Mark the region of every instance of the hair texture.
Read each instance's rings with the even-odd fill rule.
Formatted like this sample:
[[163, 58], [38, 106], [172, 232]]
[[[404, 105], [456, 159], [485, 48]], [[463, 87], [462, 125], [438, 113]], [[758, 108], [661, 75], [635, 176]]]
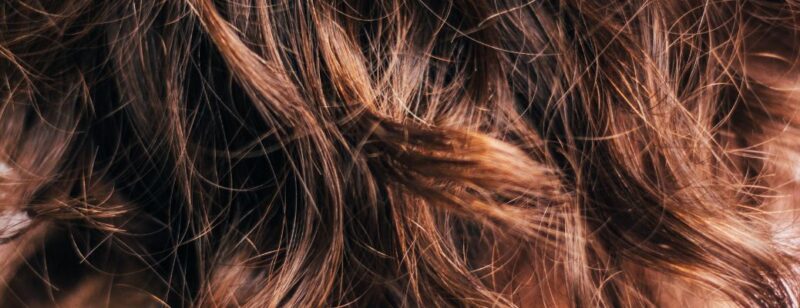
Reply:
[[565, 307], [724, 306], [797, 307], [800, 288], [798, 228], [793, 225], [800, 194], [800, 8], [797, 0], [381, 0], [9, 0], [0, 2], [0, 234], [0, 306], [321, 307], [325, 306], [408, 307]]

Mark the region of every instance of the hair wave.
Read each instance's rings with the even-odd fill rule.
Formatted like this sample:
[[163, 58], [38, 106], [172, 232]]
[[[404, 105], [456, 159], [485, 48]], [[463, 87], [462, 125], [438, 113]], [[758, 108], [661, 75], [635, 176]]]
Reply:
[[0, 2], [0, 134], [2, 230], [0, 303], [5, 306], [71, 306], [133, 305], [289, 307], [354, 306], [592, 306], [615, 307], [722, 305], [778, 307], [798, 305], [797, 240], [793, 222], [800, 182], [800, 82], [800, 2], [755, 0], [608, 0], [291, 1], [287, 0], [155, 0], [105, 1], [8, 0]]

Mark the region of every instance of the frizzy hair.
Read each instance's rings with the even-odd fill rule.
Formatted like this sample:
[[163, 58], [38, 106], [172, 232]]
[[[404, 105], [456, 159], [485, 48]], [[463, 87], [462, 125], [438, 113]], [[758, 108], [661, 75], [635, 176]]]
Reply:
[[0, 188], [4, 219], [23, 224], [2, 229], [0, 302], [5, 306], [189, 306], [308, 307], [341, 306], [614, 307], [728, 305], [773, 307], [798, 306], [797, 248], [793, 220], [800, 189], [800, 115], [800, 3], [793, 0], [632, 1], [613, 0], [283, 1], [269, 0], [12, 0], [0, 2]]

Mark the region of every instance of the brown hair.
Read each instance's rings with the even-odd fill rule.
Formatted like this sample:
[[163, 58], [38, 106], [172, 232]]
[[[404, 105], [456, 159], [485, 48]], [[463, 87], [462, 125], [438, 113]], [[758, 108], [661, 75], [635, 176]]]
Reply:
[[0, 151], [2, 182], [0, 301], [4, 306], [85, 306], [130, 305], [292, 307], [353, 306], [536, 306], [615, 307], [729, 305], [778, 307], [798, 305], [797, 244], [793, 221], [800, 180], [800, 68], [800, 3], [793, 1], [451, 0], [447, 1], [73, 0], [11, 0], [0, 2]]

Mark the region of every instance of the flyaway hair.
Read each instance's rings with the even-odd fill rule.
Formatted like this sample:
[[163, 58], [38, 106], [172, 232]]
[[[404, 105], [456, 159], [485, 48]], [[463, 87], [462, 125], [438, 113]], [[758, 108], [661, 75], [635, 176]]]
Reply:
[[170, 0], [8, 0], [0, 2], [0, 257], [0, 307], [342, 307], [800, 307], [800, 229], [796, 225], [800, 193], [800, 3], [794, 0]]

